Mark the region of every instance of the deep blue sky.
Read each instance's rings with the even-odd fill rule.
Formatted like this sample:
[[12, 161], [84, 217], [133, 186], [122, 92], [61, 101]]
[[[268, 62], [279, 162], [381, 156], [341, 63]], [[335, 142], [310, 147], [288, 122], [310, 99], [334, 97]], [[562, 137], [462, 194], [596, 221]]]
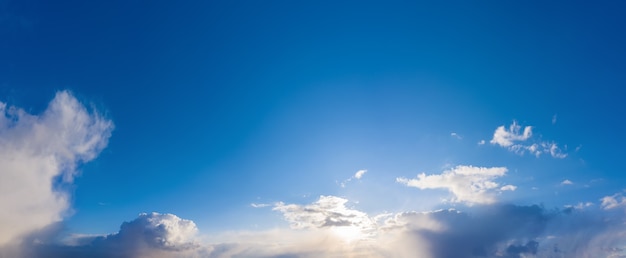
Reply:
[[[89, 103], [116, 124], [108, 146], [95, 161], [84, 165], [72, 191], [74, 215], [66, 221], [72, 232], [108, 233], [139, 212], [169, 212], [194, 220], [204, 232], [282, 225], [279, 213], [251, 208], [250, 203], [296, 202], [307, 203], [321, 195], [339, 195], [359, 202], [360, 209], [371, 212], [432, 209], [446, 206], [434, 192], [405, 187], [395, 182], [397, 177], [413, 178], [417, 173], [436, 174], [455, 165], [505, 166], [510, 170], [504, 181], [518, 186], [517, 191], [501, 195], [504, 201], [553, 206], [597, 201], [624, 188], [622, 149], [626, 142], [623, 118], [626, 77], [625, 4], [617, 1], [600, 4], [580, 1], [448, 1], [436, 3], [348, 1], [189, 1], [184, 3], [163, 1], [1, 1], [0, 6], [0, 100], [34, 113], [42, 112], [57, 91], [68, 89], [81, 101]], [[532, 126], [535, 138], [556, 142], [569, 155], [563, 159], [516, 154], [489, 143], [497, 126], [510, 126], [514, 120], [523, 126]], [[337, 184], [364, 168], [368, 174], [344, 188]], [[566, 178], [576, 183], [568, 188], [558, 185]], [[455, 131], [462, 139], [449, 135]]]

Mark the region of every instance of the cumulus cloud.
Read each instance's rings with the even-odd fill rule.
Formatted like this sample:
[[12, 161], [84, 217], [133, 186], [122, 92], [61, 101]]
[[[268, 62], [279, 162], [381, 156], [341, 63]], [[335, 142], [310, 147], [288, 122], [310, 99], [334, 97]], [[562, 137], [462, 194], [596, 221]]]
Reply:
[[87, 236], [75, 235], [71, 241], [75, 243], [74, 245], [65, 245], [45, 243], [35, 244], [29, 248], [33, 252], [29, 254], [38, 257], [161, 257], [193, 257], [209, 251], [200, 245], [197, 238], [198, 229], [193, 221], [182, 219], [172, 214], [153, 213], [141, 213], [137, 218], [132, 221], [122, 223], [119, 232], [104, 236]]
[[344, 227], [349, 230], [354, 230], [354, 233], [360, 235], [367, 235], [375, 229], [375, 223], [366, 213], [346, 207], [347, 199], [334, 196], [321, 196], [317, 201], [311, 204], [302, 206], [302, 205], [278, 203], [273, 209], [281, 212], [292, 228], [297, 229], [312, 229], [338, 227]]
[[516, 142], [525, 141], [529, 139], [532, 135], [532, 127], [528, 126], [524, 127], [523, 131], [521, 131], [521, 126], [515, 121], [510, 125], [508, 130], [503, 126], [499, 126], [494, 133], [492, 140], [489, 142], [492, 144], [497, 144], [503, 147], [508, 147], [512, 146]]
[[30, 114], [23, 109], [0, 102], [0, 196], [0, 246], [11, 243], [17, 243], [24, 235], [43, 228], [62, 219], [69, 206], [69, 194], [59, 190], [61, 185], [71, 183], [76, 173], [77, 166], [94, 159], [107, 144], [113, 128], [113, 123], [96, 112], [89, 110], [67, 91], [58, 92], [42, 114]]
[[508, 130], [504, 125], [497, 127], [490, 142], [491, 144], [500, 146], [520, 155], [527, 153], [529, 153], [538, 157], [544, 154], [548, 154], [554, 158], [559, 158], [561, 159], [567, 157], [567, 155], [555, 142], [536, 140], [531, 142], [533, 126], [525, 126], [523, 131], [521, 125], [520, 127], [515, 120], [509, 127]]
[[[421, 189], [446, 189], [455, 197], [450, 201], [455, 202], [462, 202], [470, 205], [475, 204], [490, 204], [496, 202], [495, 193], [498, 188], [499, 184], [492, 180], [504, 176], [508, 169], [504, 167], [490, 167], [458, 166], [450, 170], [447, 170], [440, 174], [427, 175], [424, 173], [419, 174], [416, 179], [397, 178], [396, 181], [411, 187], [415, 187]], [[514, 190], [515, 186], [511, 185], [507, 185], [500, 190]]]

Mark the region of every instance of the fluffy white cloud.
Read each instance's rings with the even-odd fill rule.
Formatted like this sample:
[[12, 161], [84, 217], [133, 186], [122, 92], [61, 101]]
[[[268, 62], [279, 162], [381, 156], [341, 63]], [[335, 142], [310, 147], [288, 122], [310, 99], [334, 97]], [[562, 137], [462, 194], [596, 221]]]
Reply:
[[563, 159], [568, 155], [561, 150], [556, 143], [547, 141], [531, 141], [532, 135], [533, 137], [532, 126], [525, 126], [524, 129], [514, 121], [507, 130], [505, 126], [501, 126], [497, 127], [490, 143], [494, 145], [498, 145], [520, 155], [527, 153], [529, 153], [538, 157], [544, 154], [548, 154], [555, 158]]
[[509, 131], [503, 126], [499, 126], [494, 133], [492, 140], [489, 142], [492, 144], [497, 144], [503, 147], [508, 147], [512, 146], [515, 142], [528, 140], [532, 135], [532, 126], [525, 126], [523, 132], [521, 132], [521, 127], [515, 120], [509, 127]]
[[[499, 184], [492, 180], [504, 176], [508, 169], [504, 167], [490, 167], [458, 166], [450, 170], [445, 171], [441, 174], [426, 175], [425, 173], [419, 174], [416, 179], [397, 178], [396, 181], [411, 187], [415, 187], [421, 189], [446, 189], [454, 195], [453, 202], [463, 202], [469, 204], [490, 204], [496, 202], [495, 193], [498, 188]], [[508, 185], [501, 190], [514, 190], [514, 186]]]
[[75, 175], [77, 165], [94, 159], [107, 144], [113, 128], [113, 123], [96, 112], [90, 112], [67, 91], [58, 92], [45, 111], [40, 114], [30, 114], [22, 109], [0, 102], [0, 197], [0, 246], [12, 242], [19, 242], [19, 237], [61, 220], [69, 205], [68, 193], [56, 190], [59, 184], [70, 183]]
[[346, 207], [347, 199], [334, 196], [321, 196], [317, 201], [311, 204], [302, 206], [302, 205], [278, 203], [273, 209], [282, 213], [285, 218], [290, 224], [293, 229], [307, 229], [334, 228], [341, 227], [345, 233], [354, 233], [355, 238], [365, 237], [372, 233], [376, 228], [375, 221], [371, 219], [368, 215], [363, 212]]

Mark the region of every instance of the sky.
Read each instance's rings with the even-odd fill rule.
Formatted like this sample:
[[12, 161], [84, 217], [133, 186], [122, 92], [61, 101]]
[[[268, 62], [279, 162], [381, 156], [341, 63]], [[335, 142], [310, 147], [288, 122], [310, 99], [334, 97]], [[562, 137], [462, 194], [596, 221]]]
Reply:
[[0, 0], [0, 257], [626, 257], [626, 177], [621, 148], [626, 145], [623, 120], [626, 77], [625, 3], [614, 1], [312, 1], [65, 1], [61, 2]]

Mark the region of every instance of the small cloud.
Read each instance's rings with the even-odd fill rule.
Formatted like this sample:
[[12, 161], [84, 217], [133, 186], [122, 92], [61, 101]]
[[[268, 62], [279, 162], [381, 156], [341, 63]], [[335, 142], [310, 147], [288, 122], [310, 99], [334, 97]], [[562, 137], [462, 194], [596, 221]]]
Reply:
[[621, 193], [617, 193], [611, 196], [606, 196], [600, 199], [602, 208], [606, 210], [612, 209], [617, 207], [626, 206], [626, 197], [624, 197]]
[[575, 152], [581, 151], [580, 150], [582, 147], [582, 145], [580, 145], [575, 148]]
[[353, 176], [347, 179], [340, 183], [338, 184], [343, 188], [345, 188], [348, 182], [349, 182], [356, 179], [357, 180], [361, 179], [363, 176], [367, 171], [368, 170], [363, 169], [362, 170], [358, 170]]
[[356, 172], [354, 176], [354, 178], [358, 179], [362, 179], [360, 178], [368, 171], [366, 170], [360, 170]]
[[493, 145], [497, 145], [506, 149], [519, 155], [524, 155], [525, 153], [529, 153], [539, 158], [543, 154], [549, 154], [554, 158], [564, 159], [567, 155], [555, 142], [536, 140], [532, 141], [531, 137], [533, 137], [532, 126], [525, 126], [523, 130], [521, 126], [514, 120], [508, 129], [503, 126], [499, 126], [494, 133], [492, 140], [489, 142]]
[[271, 204], [259, 203], [251, 203], [250, 206], [254, 208], [262, 208], [271, 206]]
[[573, 183], [573, 182], [567, 179], [566, 179], [559, 184], [561, 185], [572, 185]]
[[589, 202], [584, 203], [580, 202], [578, 204], [574, 205], [566, 205], [563, 207], [567, 208], [581, 210], [585, 208], [593, 206], [593, 203]]
[[478, 143], [478, 145], [484, 145], [486, 143], [485, 140], [480, 140]]
[[449, 135], [452, 135], [450, 136], [460, 140], [463, 139], [461, 136], [454, 132], [453, 132]]
[[503, 147], [508, 147], [512, 146], [516, 142], [522, 142], [528, 140], [532, 135], [532, 126], [528, 126], [524, 127], [523, 131], [521, 131], [521, 126], [516, 123], [518, 122], [513, 121], [508, 130], [503, 126], [499, 126], [494, 133], [493, 137], [490, 143], [499, 145]]
[[517, 187], [513, 185], [506, 185], [502, 187], [499, 189], [502, 191], [515, 191]]
[[[490, 204], [495, 203], [494, 191], [500, 189], [498, 184], [492, 180], [504, 176], [508, 169], [504, 167], [490, 167], [458, 166], [452, 169], [447, 170], [440, 174], [427, 175], [424, 173], [419, 174], [416, 179], [397, 178], [396, 181], [410, 187], [415, 187], [421, 189], [446, 189], [455, 197], [450, 201], [455, 202], [463, 202], [469, 205], [478, 204]], [[515, 187], [511, 185], [504, 188], [508, 189]]]
[[553, 115], [552, 119], [552, 123], [553, 125], [556, 124], [557, 120], [557, 115], [555, 115], [557, 114]]

